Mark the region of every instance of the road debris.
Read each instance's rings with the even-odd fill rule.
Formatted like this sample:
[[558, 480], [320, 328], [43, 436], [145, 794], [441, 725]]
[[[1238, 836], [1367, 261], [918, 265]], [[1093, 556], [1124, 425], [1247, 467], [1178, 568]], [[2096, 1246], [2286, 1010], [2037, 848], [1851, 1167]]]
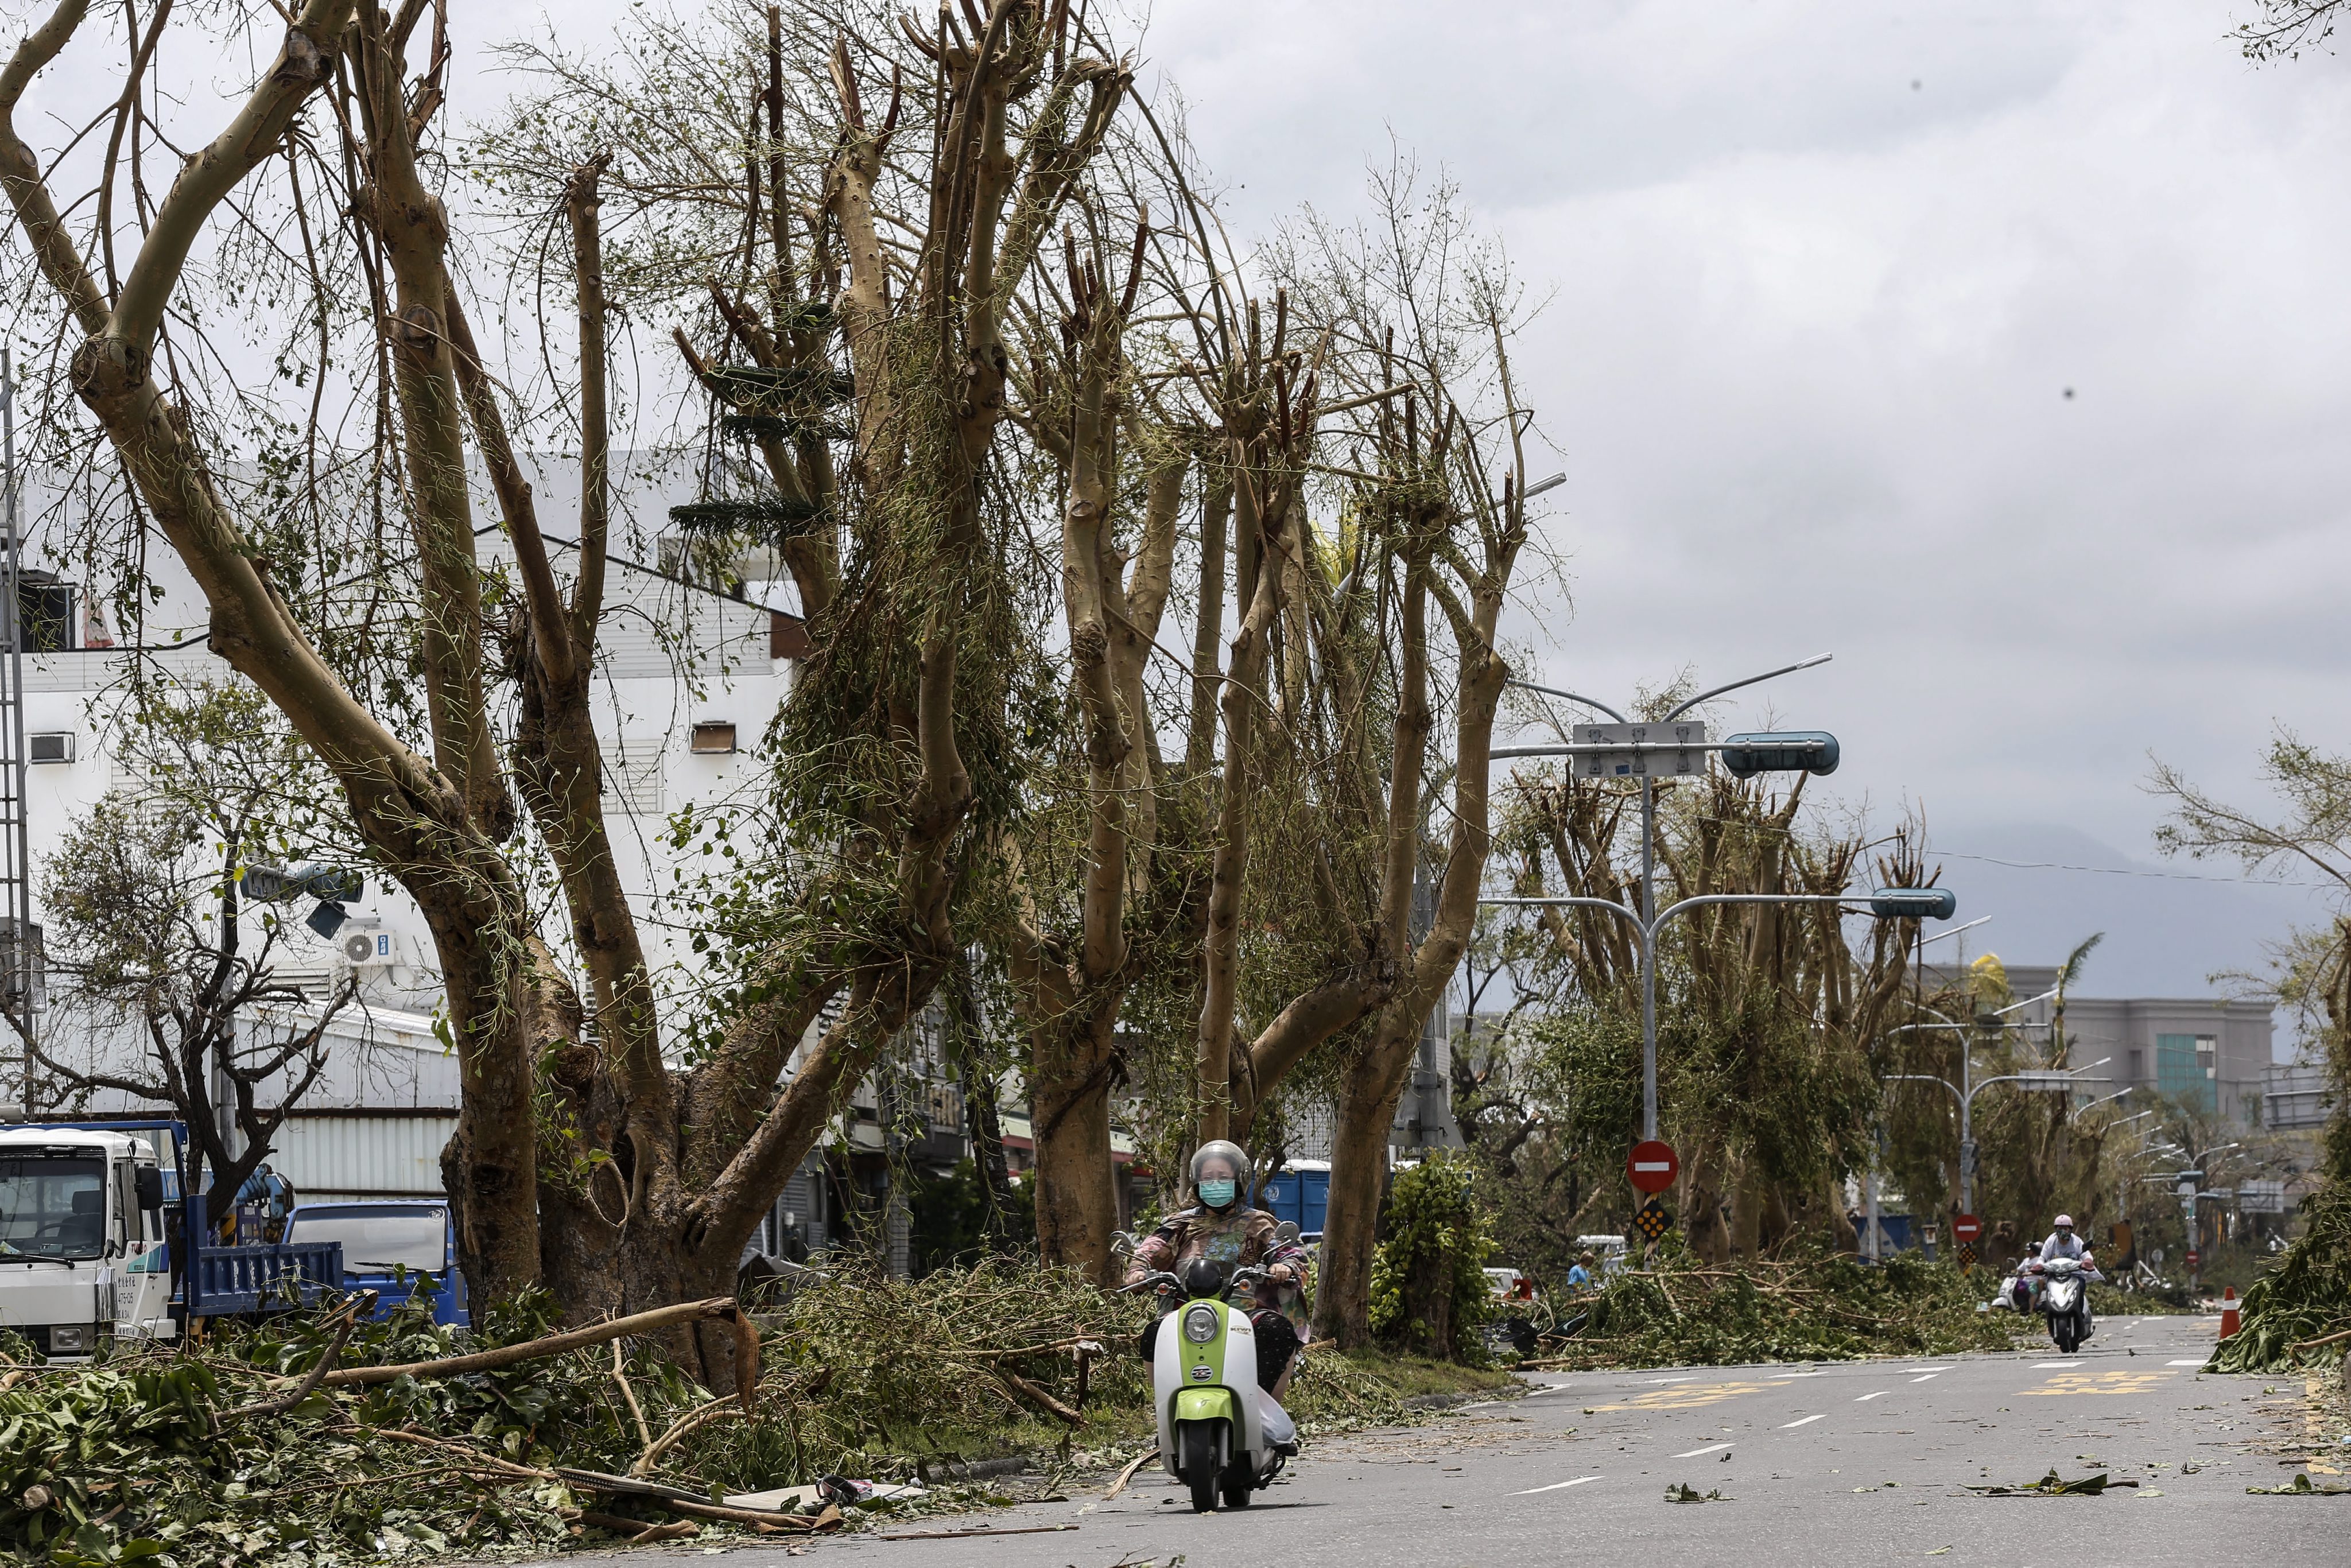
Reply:
[[1581, 1307], [1573, 1336], [1549, 1335], [1519, 1369], [1581, 1370], [1617, 1366], [1751, 1364], [1763, 1362], [1837, 1360], [1884, 1354], [1946, 1354], [1970, 1350], [2007, 1350], [2018, 1334], [2038, 1328], [2009, 1314], [1977, 1314], [1978, 1288], [1955, 1268], [1904, 1252], [1872, 1269], [1839, 1254], [1817, 1251], [1780, 1260], [1749, 1260], [1735, 1265], [1706, 1266], [1675, 1240], [1650, 1269], [1615, 1271], [1598, 1293]]
[[[598, 1324], [566, 1324], [543, 1291], [488, 1310], [465, 1343], [416, 1306], [371, 1322], [349, 1301], [216, 1328], [200, 1343], [106, 1343], [92, 1361], [47, 1365], [20, 1337], [0, 1333], [0, 1561], [106, 1565], [166, 1556], [176, 1568], [331, 1568], [398, 1557], [458, 1559], [693, 1538], [705, 1552], [729, 1540], [864, 1531], [885, 1514], [900, 1531], [917, 1519], [1066, 1492], [1066, 1466], [1006, 1496], [1001, 1481], [971, 1482], [1099, 1432], [1081, 1463], [1139, 1472], [1152, 1428], [1146, 1371], [1133, 1348], [1148, 1304], [1105, 1295], [1072, 1271], [996, 1262], [904, 1281], [845, 1269], [744, 1312], [729, 1298], [680, 1304]], [[1415, 1420], [1396, 1383], [1354, 1357], [1316, 1353], [1295, 1377], [1288, 1406], [1306, 1433]], [[696, 1324], [752, 1374], [723, 1396], [703, 1387], [679, 1367]]]
[[2097, 1496], [2111, 1489], [2137, 1488], [2140, 1483], [2135, 1479], [2112, 1479], [2107, 1473], [2100, 1473], [2067, 1481], [2053, 1468], [2040, 1481], [2025, 1485], [1968, 1485], [1963, 1490], [1987, 1496], [2037, 1495], [2051, 1496]]
[[2328, 1496], [2351, 1495], [2351, 1485], [2336, 1486], [2314, 1484], [2307, 1472], [2295, 1475], [2291, 1482], [2276, 1487], [2247, 1487], [2247, 1493], [2251, 1495], [2298, 1495]]
[[1736, 1500], [1716, 1490], [1710, 1490], [1702, 1494], [1686, 1483], [1674, 1483], [1666, 1487], [1665, 1499], [1667, 1502], [1680, 1504]]
[[2289, 1244], [2275, 1264], [2243, 1291], [2239, 1333], [2218, 1343], [2204, 1370], [2217, 1372], [2264, 1372], [2342, 1362], [2351, 1348], [2351, 1182], [2336, 1181], [2323, 1186], [2304, 1204], [2304, 1233]]

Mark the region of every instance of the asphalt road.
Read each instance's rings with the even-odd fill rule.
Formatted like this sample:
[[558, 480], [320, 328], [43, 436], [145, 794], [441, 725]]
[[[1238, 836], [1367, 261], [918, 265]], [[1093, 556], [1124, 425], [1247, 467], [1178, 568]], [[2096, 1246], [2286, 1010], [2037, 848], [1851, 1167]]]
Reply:
[[[1866, 1563], [1932, 1560], [1949, 1564], [2311, 1564], [2351, 1563], [2351, 1496], [2251, 1496], [2246, 1488], [2288, 1481], [2314, 1454], [2315, 1479], [2351, 1466], [2343, 1431], [2313, 1428], [2301, 1380], [2201, 1375], [2196, 1370], [2217, 1329], [2212, 1318], [2109, 1319], [2081, 1354], [2025, 1354], [1892, 1362], [1537, 1375], [1527, 1397], [1450, 1411], [1426, 1426], [1311, 1442], [1284, 1479], [1245, 1511], [1195, 1516], [1171, 1477], [1147, 1469], [1115, 1500], [1073, 1487], [1069, 1500], [905, 1524], [904, 1530], [1077, 1526], [1051, 1532], [891, 1542], [869, 1536], [727, 1548], [730, 1563], [915, 1568], [1138, 1568], [1243, 1563], [1279, 1568], [1436, 1568], [1602, 1559], [1616, 1563]], [[2053, 1468], [2068, 1479], [2100, 1472], [2140, 1484], [2095, 1496], [1990, 1496], [1967, 1487], [2034, 1482]], [[683, 1544], [565, 1560], [643, 1568], [660, 1555], [707, 1553]], [[1722, 1501], [1667, 1503], [1667, 1486], [1685, 1485]]]

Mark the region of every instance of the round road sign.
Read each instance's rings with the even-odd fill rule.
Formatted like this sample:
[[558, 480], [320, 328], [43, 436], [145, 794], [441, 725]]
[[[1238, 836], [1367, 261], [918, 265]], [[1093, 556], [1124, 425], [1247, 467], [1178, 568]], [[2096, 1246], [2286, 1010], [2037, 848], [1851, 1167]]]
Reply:
[[1976, 1215], [1963, 1213], [1955, 1217], [1952, 1225], [1952, 1232], [1955, 1239], [1962, 1244], [1975, 1241], [1981, 1234], [1982, 1227], [1980, 1218]]
[[1631, 1183], [1637, 1190], [1646, 1194], [1660, 1193], [1672, 1185], [1678, 1171], [1678, 1159], [1671, 1146], [1660, 1140], [1647, 1140], [1635, 1145], [1628, 1157], [1627, 1173]]

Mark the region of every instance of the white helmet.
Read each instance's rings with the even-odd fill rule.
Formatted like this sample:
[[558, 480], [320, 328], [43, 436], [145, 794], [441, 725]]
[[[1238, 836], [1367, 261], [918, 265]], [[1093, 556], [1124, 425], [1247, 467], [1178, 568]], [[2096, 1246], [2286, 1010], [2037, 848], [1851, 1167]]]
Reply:
[[2074, 1222], [2072, 1217], [2066, 1214], [2060, 1214], [2054, 1218], [2053, 1225], [2056, 1229], [2064, 1230], [2074, 1228]]
[[1237, 1184], [1244, 1181], [1251, 1169], [1251, 1163], [1244, 1151], [1230, 1141], [1216, 1140], [1201, 1145], [1193, 1155], [1189, 1166], [1190, 1180], [1195, 1188], [1198, 1186], [1205, 1167], [1211, 1162], [1221, 1161], [1230, 1170]]

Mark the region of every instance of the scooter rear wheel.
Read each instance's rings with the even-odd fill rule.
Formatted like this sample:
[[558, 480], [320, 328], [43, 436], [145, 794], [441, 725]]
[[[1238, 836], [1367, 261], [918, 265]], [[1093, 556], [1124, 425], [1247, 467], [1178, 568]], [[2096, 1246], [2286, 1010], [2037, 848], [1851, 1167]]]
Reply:
[[1226, 1473], [1221, 1481], [1223, 1507], [1235, 1510], [1246, 1509], [1251, 1503], [1253, 1488], [1252, 1479], [1246, 1470], [1238, 1469]]
[[1218, 1480], [1217, 1447], [1213, 1428], [1206, 1422], [1190, 1422], [1182, 1427], [1179, 1437], [1179, 1471], [1188, 1487], [1195, 1512], [1214, 1511], [1217, 1505]]

